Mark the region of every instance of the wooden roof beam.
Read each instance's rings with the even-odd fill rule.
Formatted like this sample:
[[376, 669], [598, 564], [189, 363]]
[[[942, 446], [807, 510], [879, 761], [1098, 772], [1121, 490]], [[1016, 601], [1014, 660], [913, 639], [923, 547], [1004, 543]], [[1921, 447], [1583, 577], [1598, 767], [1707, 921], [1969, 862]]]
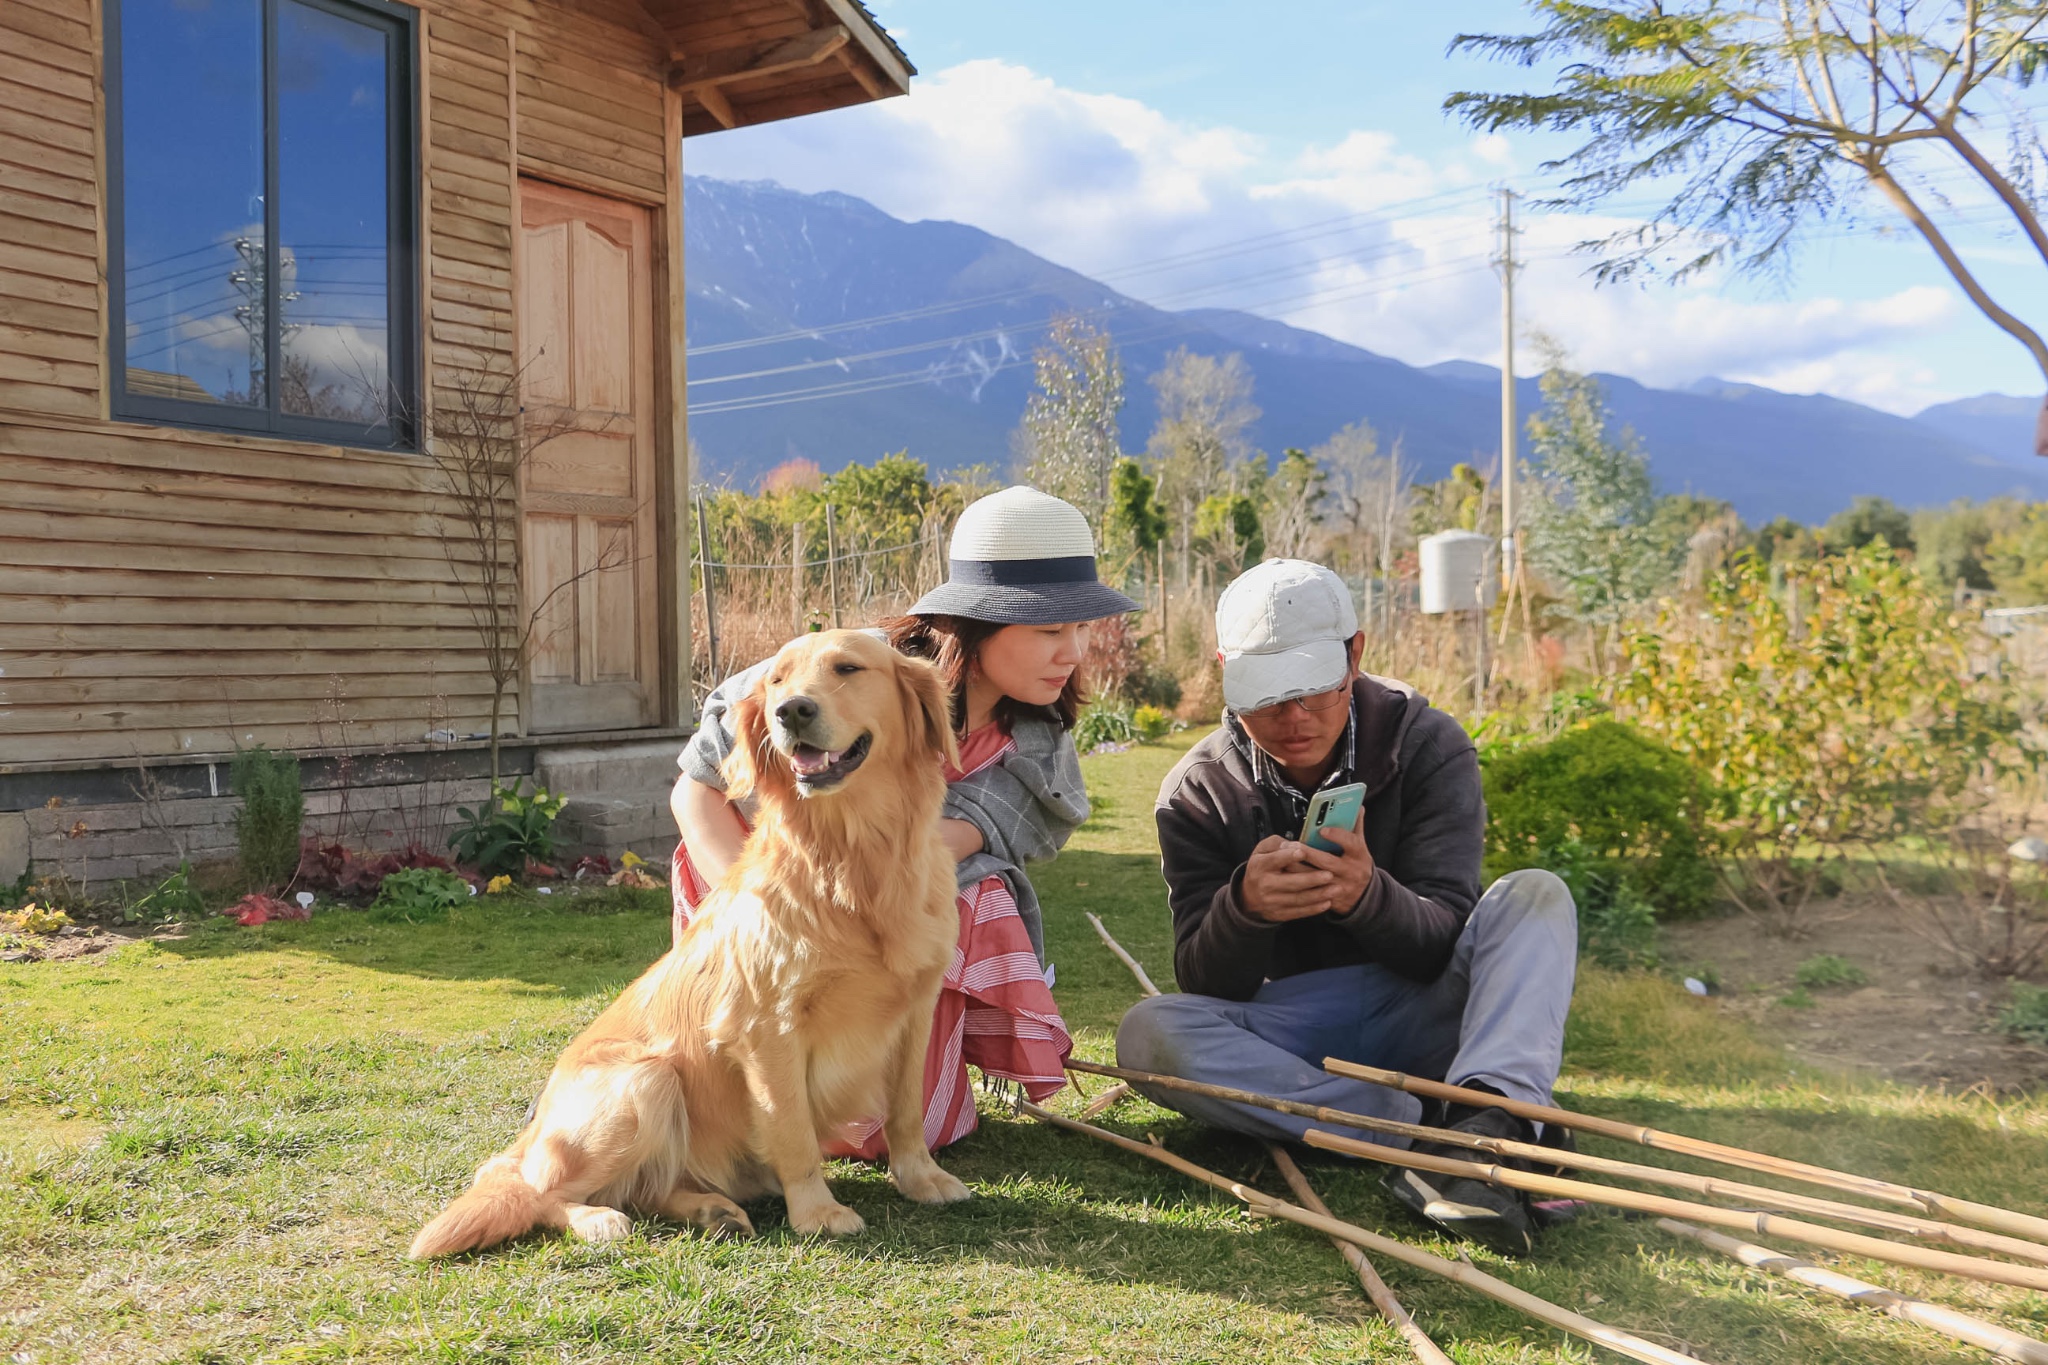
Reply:
[[716, 84], [707, 83], [691, 87], [690, 92], [702, 107], [714, 117], [728, 131], [738, 126], [738, 116], [730, 101]]
[[[792, 38], [759, 55], [742, 52], [715, 53], [672, 70], [669, 77], [670, 87], [696, 94], [702, 103], [704, 94], [723, 84], [765, 77], [813, 66], [832, 57], [852, 42], [852, 35], [844, 24], [835, 24]], [[706, 102], [706, 108], [718, 111]]]

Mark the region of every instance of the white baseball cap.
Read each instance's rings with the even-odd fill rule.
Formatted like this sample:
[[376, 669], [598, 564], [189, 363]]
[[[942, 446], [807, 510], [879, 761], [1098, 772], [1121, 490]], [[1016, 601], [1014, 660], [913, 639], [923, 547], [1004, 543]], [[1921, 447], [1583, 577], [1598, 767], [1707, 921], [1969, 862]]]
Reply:
[[1359, 628], [1350, 590], [1332, 570], [1303, 560], [1271, 559], [1251, 569], [1230, 583], [1220, 596], [1216, 616], [1218, 651], [1222, 661], [1224, 701], [1232, 710], [1242, 712], [1333, 689], [1343, 682], [1350, 666], [1348, 644]]

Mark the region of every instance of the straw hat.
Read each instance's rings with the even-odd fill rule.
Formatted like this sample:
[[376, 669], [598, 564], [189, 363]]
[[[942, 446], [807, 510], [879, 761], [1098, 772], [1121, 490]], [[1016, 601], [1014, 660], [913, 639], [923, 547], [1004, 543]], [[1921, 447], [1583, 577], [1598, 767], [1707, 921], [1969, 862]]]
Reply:
[[975, 501], [959, 517], [949, 545], [949, 580], [925, 595], [910, 609], [913, 615], [950, 615], [1003, 624], [1054, 624], [1092, 620], [1138, 609], [1138, 604], [1097, 579], [1094, 540], [1083, 514], [1069, 503], [1027, 486], [1014, 486]]

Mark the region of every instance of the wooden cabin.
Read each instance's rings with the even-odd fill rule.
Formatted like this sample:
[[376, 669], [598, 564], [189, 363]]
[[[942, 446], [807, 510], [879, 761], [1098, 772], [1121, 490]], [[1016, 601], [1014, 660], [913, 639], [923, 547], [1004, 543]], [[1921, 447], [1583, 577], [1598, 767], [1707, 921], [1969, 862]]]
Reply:
[[[688, 463], [682, 272], [683, 139], [904, 93], [913, 68], [856, 0], [0, 0], [0, 876], [9, 870], [7, 812], [130, 801], [136, 769], [152, 769], [174, 796], [218, 795], [220, 759], [254, 742], [320, 755], [480, 750], [494, 689], [477, 610], [534, 625], [502, 718], [532, 771], [537, 748], [673, 747], [691, 724]], [[491, 582], [476, 536], [445, 457], [486, 429], [516, 443], [520, 478], [495, 533], [518, 539], [516, 581]]]

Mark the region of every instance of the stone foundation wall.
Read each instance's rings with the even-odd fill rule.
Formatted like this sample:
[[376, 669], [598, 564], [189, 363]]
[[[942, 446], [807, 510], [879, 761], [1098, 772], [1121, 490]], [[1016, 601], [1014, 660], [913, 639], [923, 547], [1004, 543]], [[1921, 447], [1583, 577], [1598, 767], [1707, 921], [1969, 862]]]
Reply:
[[[225, 764], [216, 775], [201, 765], [155, 800], [136, 800], [133, 778], [88, 785], [53, 778], [45, 784], [54, 794], [22, 809], [0, 810], [0, 885], [15, 881], [32, 858], [39, 875], [58, 872], [92, 886], [164, 876], [183, 859], [197, 864], [237, 857], [234, 822], [240, 799], [212, 793], [226, 784]], [[629, 849], [665, 871], [678, 839], [668, 800], [678, 740], [596, 747], [535, 749], [518, 765], [533, 782], [572, 796], [555, 825], [558, 856], [569, 863], [586, 854], [616, 858]], [[301, 767], [305, 787], [305, 834], [361, 850], [399, 849], [412, 842], [443, 853], [460, 808], [488, 800], [489, 777], [454, 769], [437, 755], [410, 763], [389, 759], [362, 762], [350, 770], [364, 782], [337, 775], [332, 766], [309, 760]], [[34, 782], [15, 779], [21, 797], [42, 797]]]

